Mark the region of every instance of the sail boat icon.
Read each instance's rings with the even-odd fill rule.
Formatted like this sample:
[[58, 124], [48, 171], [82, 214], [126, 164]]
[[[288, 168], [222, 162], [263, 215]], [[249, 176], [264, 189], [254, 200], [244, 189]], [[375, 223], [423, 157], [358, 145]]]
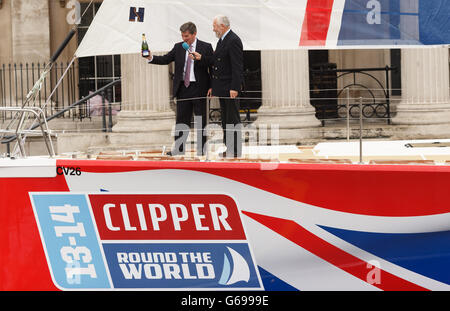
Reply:
[[[233, 249], [229, 247], [227, 247], [229, 253], [228, 257], [226, 252], [224, 255], [224, 264], [222, 273], [219, 282], [220, 285], [231, 285], [236, 283], [240, 281], [244, 281], [248, 283], [250, 278], [250, 269], [248, 264], [246, 260], [242, 256], [242, 255]], [[232, 262], [230, 263], [229, 256]]]

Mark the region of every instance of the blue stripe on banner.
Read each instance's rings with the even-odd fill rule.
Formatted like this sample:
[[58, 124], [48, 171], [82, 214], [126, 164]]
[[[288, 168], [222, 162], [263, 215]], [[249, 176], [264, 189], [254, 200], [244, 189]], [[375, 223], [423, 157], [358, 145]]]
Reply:
[[354, 231], [321, 226], [322, 228], [344, 240], [360, 248], [397, 265], [425, 276], [450, 285], [450, 270], [448, 266], [450, 262], [450, 231], [423, 233], [397, 234], [378, 233]]
[[298, 291], [298, 289], [285, 282], [277, 277], [266, 270], [258, 266], [259, 271], [262, 282], [263, 282], [264, 288], [267, 291]]
[[[419, 16], [419, 13], [398, 12], [385, 11], [381, 11], [380, 14], [383, 15], [397, 15], [414, 16]], [[344, 13], [357, 13], [367, 15], [367, 13], [370, 11], [366, 9], [367, 10], [344, 10]]]
[[450, 44], [450, 0], [438, 0], [434, 1], [422, 0], [346, 0], [342, 19], [338, 45], [423, 45]]
[[439, 0], [431, 1], [421, 0], [419, 3], [420, 35], [422, 43], [431, 45], [432, 44], [450, 44], [450, 0]]
[[[404, 14], [400, 10], [400, 5], [399, 1], [392, 1], [390, 2], [391, 8], [390, 6], [391, 13], [389, 17], [390, 23], [391, 26], [389, 27], [390, 35], [391, 38], [402, 38], [400, 27], [400, 20], [401, 16], [409, 16]], [[402, 18], [406, 18], [407, 17], [402, 17]]]
[[400, 29], [400, 16], [405, 19], [414, 26], [414, 21], [417, 26], [417, 15], [412, 12], [401, 12], [399, 0], [379, 0], [375, 1], [365, 0], [352, 0], [346, 1], [343, 14], [341, 28], [339, 36], [339, 45], [364, 45], [405, 44], [400, 40], [404, 39], [412, 40], [417, 43], [418, 37], [409, 35], [405, 38]]

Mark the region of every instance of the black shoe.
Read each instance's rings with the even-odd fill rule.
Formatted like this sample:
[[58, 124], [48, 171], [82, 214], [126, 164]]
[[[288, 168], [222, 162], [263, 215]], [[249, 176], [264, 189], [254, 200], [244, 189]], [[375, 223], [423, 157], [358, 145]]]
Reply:
[[167, 157], [168, 156], [173, 156], [182, 155], [186, 154], [183, 152], [170, 151], [166, 152]]
[[196, 150], [195, 155], [199, 157], [207, 155], [206, 154], [206, 152], [202, 150], [201, 152], [197, 151]]
[[233, 155], [228, 156], [227, 153], [228, 152], [223, 152], [218, 155], [222, 158], [239, 158], [239, 156], [235, 154]]

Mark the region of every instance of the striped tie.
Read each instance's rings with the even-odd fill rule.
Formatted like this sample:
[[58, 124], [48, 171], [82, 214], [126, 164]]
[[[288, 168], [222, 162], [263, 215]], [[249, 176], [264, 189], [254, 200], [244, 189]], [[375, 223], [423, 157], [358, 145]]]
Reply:
[[[193, 60], [188, 56], [187, 59], [186, 69], [184, 79], [184, 83], [186, 88], [189, 87], [190, 83], [190, 75], [192, 63]], [[190, 46], [189, 51], [190, 53], [191, 48]]]

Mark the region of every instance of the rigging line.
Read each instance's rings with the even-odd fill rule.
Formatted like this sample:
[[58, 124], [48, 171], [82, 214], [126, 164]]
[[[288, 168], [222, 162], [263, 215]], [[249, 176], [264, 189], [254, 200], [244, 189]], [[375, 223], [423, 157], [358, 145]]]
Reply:
[[[52, 59], [46, 66], [43, 70], [43, 72], [38, 80], [38, 82], [43, 80], [45, 78], [52, 68], [54, 63], [56, 62], [56, 60], [52, 61]], [[41, 89], [40, 86], [38, 89], [36, 83], [33, 88], [30, 91], [27, 96], [27, 99], [22, 106], [22, 109], [29, 101], [29, 99], [33, 97], [34, 93], [35, 93]], [[83, 18], [94, 1], [95, 0], [91, 0], [84, 11], [80, 16], [79, 21]], [[78, 26], [75, 23], [75, 25], [72, 29], [72, 30], [76, 30]], [[73, 60], [72, 58], [72, 62], [73, 64]]]
[[[41, 109], [44, 110], [47, 106], [56, 90], [63, 80], [68, 71], [71, 67], [76, 57], [74, 56], [61, 77], [57, 83], [55, 87], [45, 103]], [[33, 121], [29, 127], [28, 126], [28, 130], [32, 130], [35, 125], [42, 122], [46, 124], [45, 115], [41, 115], [44, 119], [44, 121], [39, 120], [38, 116], [35, 116]], [[28, 135], [24, 132], [22, 139], [24, 140], [26, 139]], [[15, 146], [14, 151], [16, 152], [19, 142], [17, 142]], [[47, 126], [48, 134], [49, 136], [50, 134], [50, 129], [49, 131]], [[52, 144], [51, 147], [53, 153], [54, 153]]]
[[51, 100], [51, 98], [54, 94], [64, 78], [65, 78], [65, 76], [71, 67], [74, 62], [76, 58], [74, 55], [71, 61], [67, 66], [67, 67], [62, 75], [55, 86], [53, 90], [47, 99], [43, 106], [43, 109], [45, 109], [48, 104]]
[[[54, 94], [56, 90], [61, 83], [65, 76], [75, 60], [76, 56], [74, 54], [71, 61], [55, 86], [50, 95], [47, 99], [44, 105], [44, 109], [46, 107]], [[80, 16], [79, 20], [81, 23], [81, 20], [87, 12], [88, 10], [91, 6], [94, 1], [95, 0], [91, 0], [84, 11]], [[78, 26], [75, 22], [74, 28], [73, 26], [72, 30], [76, 30]]]
[[82, 14], [81, 13], [80, 19], [80, 23], [81, 21], [81, 20], [87, 12], [90, 7], [94, 1], [95, 0], [91, 0], [90, 2]]
[[[54, 94], [66, 75], [75, 60], [76, 56], [74, 55], [70, 63], [62, 75], [44, 104], [43, 108], [45, 109], [49, 102], [50, 102], [51, 98]], [[80, 16], [79, 21], [82, 19], [89, 9], [94, 1], [95, 0], [91, 0], [87, 6], [84, 11]], [[44, 72], [41, 78], [47, 75], [51, 68], [47, 70], [44, 70]], [[71, 29], [75, 30], [78, 26], [76, 23], [75, 26]], [[53, 64], [53, 63], [46, 65], [51, 65], [52, 68]]]
[[[53, 65], [57, 61], [52, 59], [45, 67], [41, 76], [35, 84], [33, 88], [29, 92], [25, 101], [22, 105], [22, 109], [29, 103], [31, 99], [36, 100], [36, 95], [41, 89], [42, 83], [39, 83], [44, 80], [53, 67]], [[74, 55], [71, 62], [53, 90], [50, 96], [45, 103], [43, 107], [46, 107], [51, 97], [55, 92], [57, 87], [59, 86], [66, 74], [69, 69], [75, 60], [76, 56]], [[17, 120], [22, 118], [24, 112], [17, 112], [13, 117], [7, 126], [7, 130], [8, 129], [13, 126], [13, 125]], [[80, 16], [79, 20], [81, 23], [81, 20], [87, 12], [95, 0], [91, 0], [84, 11]], [[75, 23], [71, 30], [72, 31], [77, 30], [78, 25]], [[31, 127], [34, 125], [37, 119], [35, 119]], [[4, 135], [3, 134], [0, 138], [3, 139]]]

